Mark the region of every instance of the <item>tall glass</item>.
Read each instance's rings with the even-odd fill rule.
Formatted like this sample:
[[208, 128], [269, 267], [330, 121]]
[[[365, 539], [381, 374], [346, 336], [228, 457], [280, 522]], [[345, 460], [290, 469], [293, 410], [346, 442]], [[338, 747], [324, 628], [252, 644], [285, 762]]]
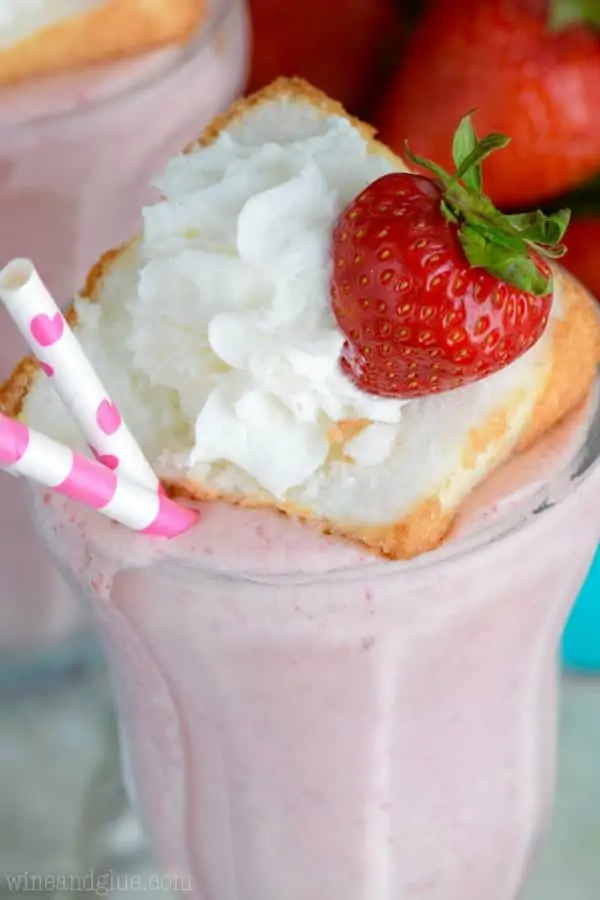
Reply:
[[[29, 83], [0, 90], [0, 266], [13, 256], [30, 255], [56, 299], [64, 304], [82, 284], [86, 272], [102, 252], [131, 237], [139, 225], [141, 207], [155, 198], [149, 182], [171, 156], [199, 134], [209, 119], [229, 106], [244, 85], [247, 62], [248, 34], [244, 0], [208, 0], [208, 17], [197, 35], [185, 46]], [[26, 501], [21, 483], [7, 478], [2, 487], [2, 514], [0, 524], [0, 691], [35, 681], [35, 671], [46, 681], [50, 672], [57, 672], [89, 651], [87, 613], [55, 571], [48, 556], [36, 540], [25, 511]], [[6, 377], [23, 352], [23, 344], [4, 310], [0, 310], [0, 379]]]
[[600, 531], [600, 411], [596, 409], [551, 477], [515, 497], [504, 513], [430, 554], [402, 563], [381, 562], [345, 543], [275, 514], [214, 503], [203, 506], [203, 517], [192, 533], [169, 543], [134, 534], [45, 490], [34, 491], [34, 516], [50, 550], [92, 604], [112, 669], [137, 800], [161, 866], [182, 888], [191, 884], [200, 900], [397, 900], [514, 900], [551, 810], [555, 771], [558, 647], [565, 619], [595, 551]]

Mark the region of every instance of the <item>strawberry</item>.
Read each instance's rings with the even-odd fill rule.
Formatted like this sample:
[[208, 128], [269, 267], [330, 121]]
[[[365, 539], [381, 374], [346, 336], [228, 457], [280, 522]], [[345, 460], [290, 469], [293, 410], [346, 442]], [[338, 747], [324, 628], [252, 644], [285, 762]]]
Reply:
[[390, 173], [373, 182], [343, 211], [333, 230], [331, 296], [333, 315], [346, 338], [341, 361], [342, 368], [360, 389], [375, 395], [407, 399], [450, 390], [485, 377], [511, 363], [536, 343], [546, 327], [552, 300], [552, 272], [545, 258], [559, 258], [565, 251], [559, 244], [569, 221], [569, 212], [563, 209], [549, 216], [537, 212], [504, 217], [482, 192], [482, 160], [509, 143], [509, 138], [493, 133], [478, 143], [469, 115], [462, 120], [453, 142], [456, 171], [453, 177], [436, 164], [405, 151], [410, 160], [434, 174], [436, 179], [409, 173]]
[[507, 152], [491, 159], [486, 170], [486, 188], [494, 203], [508, 208], [528, 205], [570, 190], [600, 170], [600, 120], [597, 96], [600, 80], [600, 3], [595, 0], [432, 0], [416, 27], [403, 58], [375, 118], [383, 140], [399, 151], [405, 138], [416, 152], [449, 166], [453, 127], [465, 110], [477, 108], [482, 129], [510, 134], [513, 140]]
[[563, 264], [573, 275], [581, 281], [596, 298], [600, 300], [600, 267], [598, 259], [598, 250], [600, 246], [600, 215], [587, 215], [575, 219], [571, 224], [565, 239], [567, 251]]
[[253, 44], [249, 90], [256, 90], [268, 84], [278, 76], [301, 76], [354, 111], [361, 108], [377, 84], [382, 62], [381, 50], [389, 40], [396, 43], [399, 30], [398, 0], [337, 0], [329, 5], [321, 0], [251, 0], [250, 9], [253, 31]]

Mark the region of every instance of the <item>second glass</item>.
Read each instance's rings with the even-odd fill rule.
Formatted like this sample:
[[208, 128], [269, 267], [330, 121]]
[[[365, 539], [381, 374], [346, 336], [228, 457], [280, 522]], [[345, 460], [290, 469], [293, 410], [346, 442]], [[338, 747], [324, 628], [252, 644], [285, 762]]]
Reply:
[[[248, 27], [244, 0], [208, 0], [208, 16], [198, 34], [185, 46], [163, 50], [144, 56], [0, 90], [0, 266], [15, 256], [30, 256], [58, 302], [63, 306], [81, 285], [87, 271], [102, 252], [131, 237], [139, 223], [141, 207], [154, 198], [149, 183], [167, 159], [200, 134], [209, 119], [229, 106], [244, 85], [247, 65]], [[27, 516], [25, 494], [19, 481], [6, 479], [2, 491], [3, 514], [0, 529], [0, 691], [14, 683], [30, 683], [24, 677], [38, 665], [43, 677], [89, 652], [87, 616], [39, 546]], [[24, 350], [15, 328], [2, 309], [0, 313], [0, 378], [6, 377]]]

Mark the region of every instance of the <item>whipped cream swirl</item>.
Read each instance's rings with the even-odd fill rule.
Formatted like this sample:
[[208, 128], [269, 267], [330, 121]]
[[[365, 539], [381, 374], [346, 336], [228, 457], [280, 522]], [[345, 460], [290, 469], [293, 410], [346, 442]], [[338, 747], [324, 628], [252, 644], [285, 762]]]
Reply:
[[332, 117], [315, 121], [305, 138], [277, 144], [258, 134], [256, 146], [243, 130], [223, 132], [213, 145], [172, 161], [157, 184], [166, 199], [145, 210], [141, 251], [142, 263], [136, 297], [125, 302], [131, 318], [130, 346], [134, 366], [158, 386], [175, 389], [184, 415], [193, 424], [194, 440], [186, 465], [198, 478], [204, 466], [223, 461], [236, 465], [276, 498], [306, 481], [328, 459], [332, 426], [342, 420], [362, 419], [389, 429], [369, 436], [369, 426], [346, 446], [349, 454], [355, 441], [357, 462], [377, 465], [391, 449], [403, 402], [371, 396], [357, 390], [338, 368], [343, 339], [330, 310], [330, 244], [334, 222], [345, 205], [371, 181], [392, 168], [386, 157], [369, 154], [364, 138], [344, 119]]

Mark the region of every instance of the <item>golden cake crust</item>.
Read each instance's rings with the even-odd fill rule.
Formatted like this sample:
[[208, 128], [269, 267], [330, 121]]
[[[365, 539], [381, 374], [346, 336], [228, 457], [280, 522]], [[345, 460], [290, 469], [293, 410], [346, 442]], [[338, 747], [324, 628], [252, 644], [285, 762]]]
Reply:
[[92, 64], [142, 53], [162, 45], [185, 42], [200, 25], [206, 14], [205, 0], [106, 0], [100, 5], [41, 29], [8, 47], [0, 49], [0, 85], [15, 83], [26, 79], [74, 69]]

